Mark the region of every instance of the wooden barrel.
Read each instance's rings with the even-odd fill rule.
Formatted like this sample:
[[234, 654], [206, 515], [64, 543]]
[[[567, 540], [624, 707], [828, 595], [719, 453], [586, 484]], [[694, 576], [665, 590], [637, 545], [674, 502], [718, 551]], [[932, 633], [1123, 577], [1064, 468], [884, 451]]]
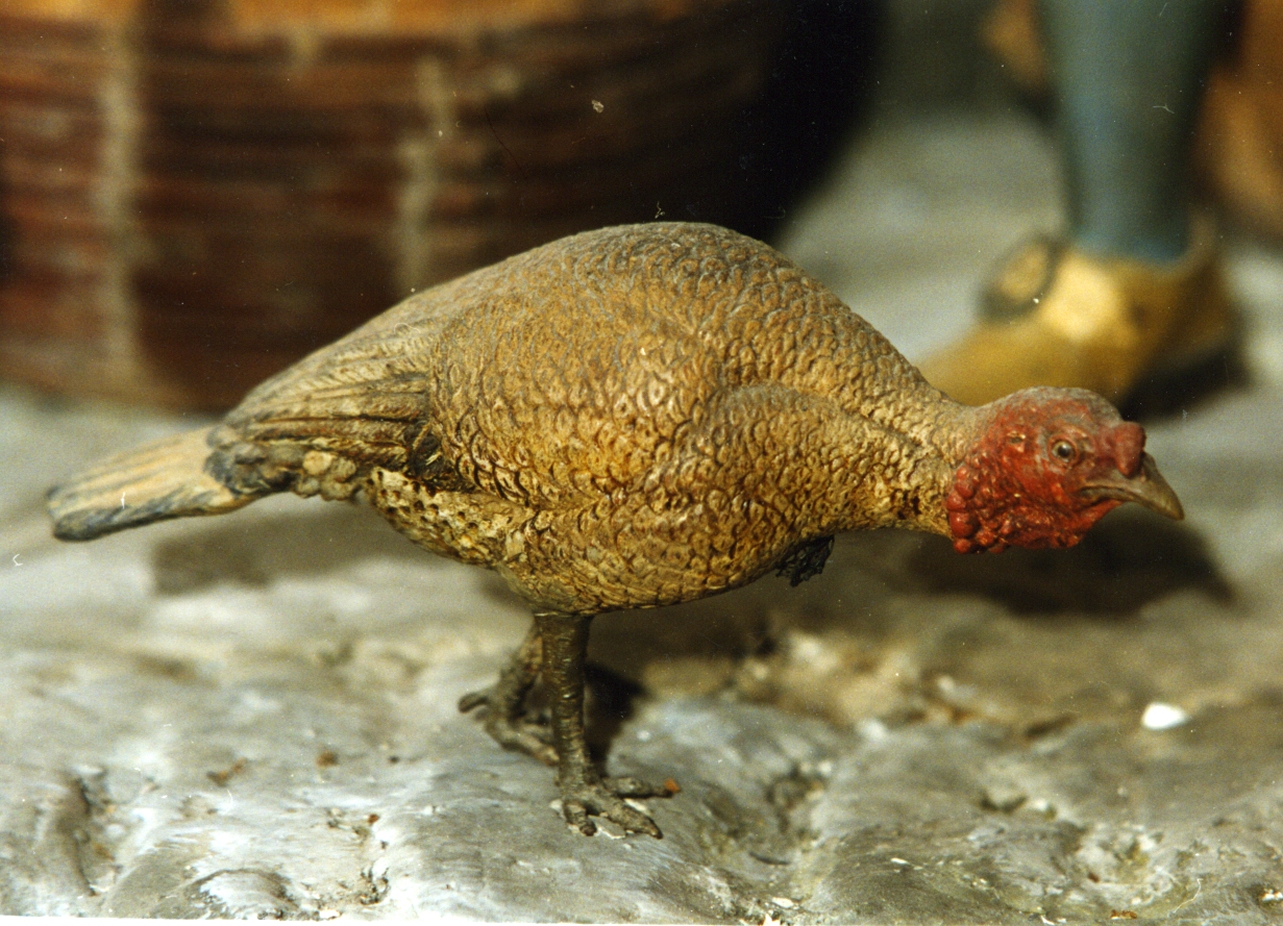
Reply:
[[5, 376], [57, 390], [193, 408], [227, 407], [256, 382], [418, 289], [576, 230], [658, 217], [733, 220], [737, 198], [732, 159], [740, 115], [761, 92], [784, 21], [782, 0], [7, 0], [0, 8], [0, 366]]

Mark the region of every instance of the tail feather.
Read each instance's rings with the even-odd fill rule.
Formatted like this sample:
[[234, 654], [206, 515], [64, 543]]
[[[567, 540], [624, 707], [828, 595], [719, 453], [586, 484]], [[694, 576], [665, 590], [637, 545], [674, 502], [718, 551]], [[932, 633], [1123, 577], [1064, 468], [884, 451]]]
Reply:
[[108, 459], [49, 491], [48, 509], [54, 521], [54, 535], [63, 540], [87, 540], [116, 531], [170, 518], [221, 513], [242, 507], [260, 496], [233, 491], [205, 471], [205, 462], [212, 452], [207, 442], [209, 428], [169, 437]]

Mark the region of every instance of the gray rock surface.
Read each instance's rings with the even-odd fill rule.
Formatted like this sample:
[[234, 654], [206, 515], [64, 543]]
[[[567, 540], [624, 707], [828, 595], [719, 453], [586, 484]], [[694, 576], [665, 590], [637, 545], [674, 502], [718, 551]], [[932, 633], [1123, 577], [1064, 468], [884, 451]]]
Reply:
[[[454, 706], [460, 694], [486, 684], [525, 629], [526, 613], [491, 575], [423, 554], [362, 508], [276, 497], [225, 518], [169, 523], [74, 547], [51, 540], [40, 500], [48, 483], [99, 455], [196, 422], [0, 388], [0, 914], [372, 918], [395, 916], [605, 922], [1096, 922], [1133, 916], [1173, 923], [1269, 923], [1283, 916], [1283, 332], [1283, 254], [1231, 241], [1231, 274], [1249, 318], [1248, 386], [1229, 389], [1149, 426], [1151, 448], [1190, 514], [1179, 526], [1128, 510], [1114, 513], [1077, 550], [959, 558], [936, 539], [892, 532], [843, 538], [824, 575], [795, 590], [775, 578], [718, 598], [657, 612], [604, 616], [594, 629], [596, 732], [614, 770], [680, 782], [681, 794], [648, 803], [666, 838], [579, 837], [560, 821], [550, 770], [500, 750]], [[885, 124], [858, 144], [782, 245], [915, 357], [966, 326], [976, 286], [992, 261], [1024, 233], [1057, 224], [1054, 168], [1046, 143], [1030, 124], [1002, 115]]]

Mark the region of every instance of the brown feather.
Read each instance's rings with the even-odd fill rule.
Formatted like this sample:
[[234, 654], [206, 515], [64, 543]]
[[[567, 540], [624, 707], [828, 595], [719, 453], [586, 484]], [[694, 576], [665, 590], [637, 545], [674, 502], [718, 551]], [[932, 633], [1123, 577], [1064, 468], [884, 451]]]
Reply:
[[172, 436], [112, 457], [54, 489], [48, 496], [48, 508], [54, 520], [54, 535], [63, 540], [87, 540], [119, 530], [169, 518], [223, 513], [245, 506], [257, 496], [238, 494], [203, 471], [209, 454], [208, 429]]

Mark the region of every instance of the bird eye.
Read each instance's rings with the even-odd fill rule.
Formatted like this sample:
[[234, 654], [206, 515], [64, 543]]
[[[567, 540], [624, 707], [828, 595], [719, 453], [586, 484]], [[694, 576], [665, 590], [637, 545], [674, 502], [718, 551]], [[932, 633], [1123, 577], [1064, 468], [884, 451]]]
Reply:
[[1073, 443], [1068, 440], [1062, 439], [1054, 442], [1051, 447], [1051, 452], [1054, 457], [1060, 461], [1066, 463], [1072, 462], [1077, 457], [1077, 451]]

